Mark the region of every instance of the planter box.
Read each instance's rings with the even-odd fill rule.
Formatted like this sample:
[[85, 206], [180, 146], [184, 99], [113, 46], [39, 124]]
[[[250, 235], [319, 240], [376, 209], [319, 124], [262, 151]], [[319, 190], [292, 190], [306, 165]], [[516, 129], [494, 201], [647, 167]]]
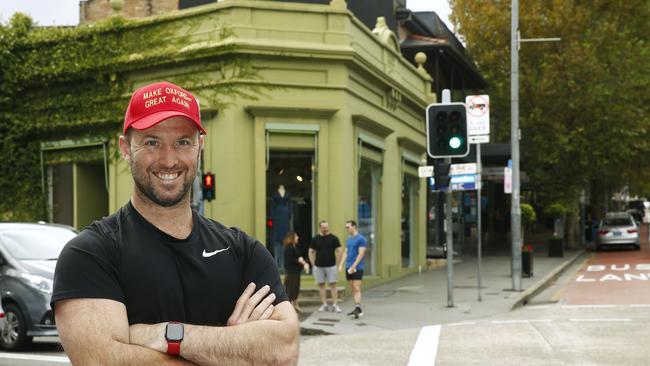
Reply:
[[553, 238], [549, 239], [549, 245], [548, 249], [549, 253], [549, 257], [563, 257], [564, 255], [564, 243], [562, 238]]
[[525, 251], [523, 252], [522, 253], [522, 276], [525, 277], [531, 277], [533, 276], [533, 272], [534, 256], [532, 251]]

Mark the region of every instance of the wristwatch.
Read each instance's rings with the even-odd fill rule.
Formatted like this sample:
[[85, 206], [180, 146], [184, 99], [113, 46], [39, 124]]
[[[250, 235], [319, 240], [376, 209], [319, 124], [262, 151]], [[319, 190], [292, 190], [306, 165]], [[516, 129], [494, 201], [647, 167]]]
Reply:
[[176, 356], [180, 355], [180, 348], [184, 335], [184, 327], [183, 323], [175, 322], [169, 322], [166, 327], [165, 337], [168, 345], [167, 354]]

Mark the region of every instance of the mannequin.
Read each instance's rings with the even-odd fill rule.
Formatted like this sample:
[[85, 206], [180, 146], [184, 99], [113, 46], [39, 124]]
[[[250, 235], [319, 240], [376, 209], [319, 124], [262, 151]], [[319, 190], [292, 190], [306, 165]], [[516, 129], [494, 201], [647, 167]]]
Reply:
[[273, 222], [273, 242], [274, 254], [278, 267], [281, 268], [284, 266], [283, 249], [283, 245], [282, 241], [290, 229], [292, 206], [292, 202], [290, 197], [290, 193], [286, 191], [285, 186], [280, 184], [273, 196], [271, 210]]

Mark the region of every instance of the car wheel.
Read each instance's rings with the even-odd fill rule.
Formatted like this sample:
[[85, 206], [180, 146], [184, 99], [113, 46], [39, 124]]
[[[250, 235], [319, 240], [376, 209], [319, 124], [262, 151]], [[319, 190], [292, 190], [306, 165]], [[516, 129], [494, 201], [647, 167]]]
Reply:
[[601, 247], [602, 248], [600, 245], [596, 244], [595, 247], [595, 251], [601, 251]]
[[0, 348], [9, 351], [16, 351], [24, 349], [32, 341], [33, 337], [27, 337], [27, 325], [23, 313], [17, 305], [13, 304], [8, 304], [4, 306], [5, 318], [5, 326], [1, 329], [0, 338]]

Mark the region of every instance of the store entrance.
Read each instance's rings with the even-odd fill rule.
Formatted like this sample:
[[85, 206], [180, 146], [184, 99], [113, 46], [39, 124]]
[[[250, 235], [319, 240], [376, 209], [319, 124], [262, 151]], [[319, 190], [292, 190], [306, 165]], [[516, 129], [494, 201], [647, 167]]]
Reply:
[[313, 153], [307, 152], [286, 152], [276, 151], [270, 153], [269, 165], [266, 178], [267, 186], [267, 221], [268, 225], [267, 236], [267, 246], [276, 259], [279, 268], [284, 268], [282, 240], [288, 231], [295, 231], [299, 236], [299, 250], [306, 259], [309, 242], [313, 234], [313, 217], [314, 207], [313, 198], [314, 186]]

